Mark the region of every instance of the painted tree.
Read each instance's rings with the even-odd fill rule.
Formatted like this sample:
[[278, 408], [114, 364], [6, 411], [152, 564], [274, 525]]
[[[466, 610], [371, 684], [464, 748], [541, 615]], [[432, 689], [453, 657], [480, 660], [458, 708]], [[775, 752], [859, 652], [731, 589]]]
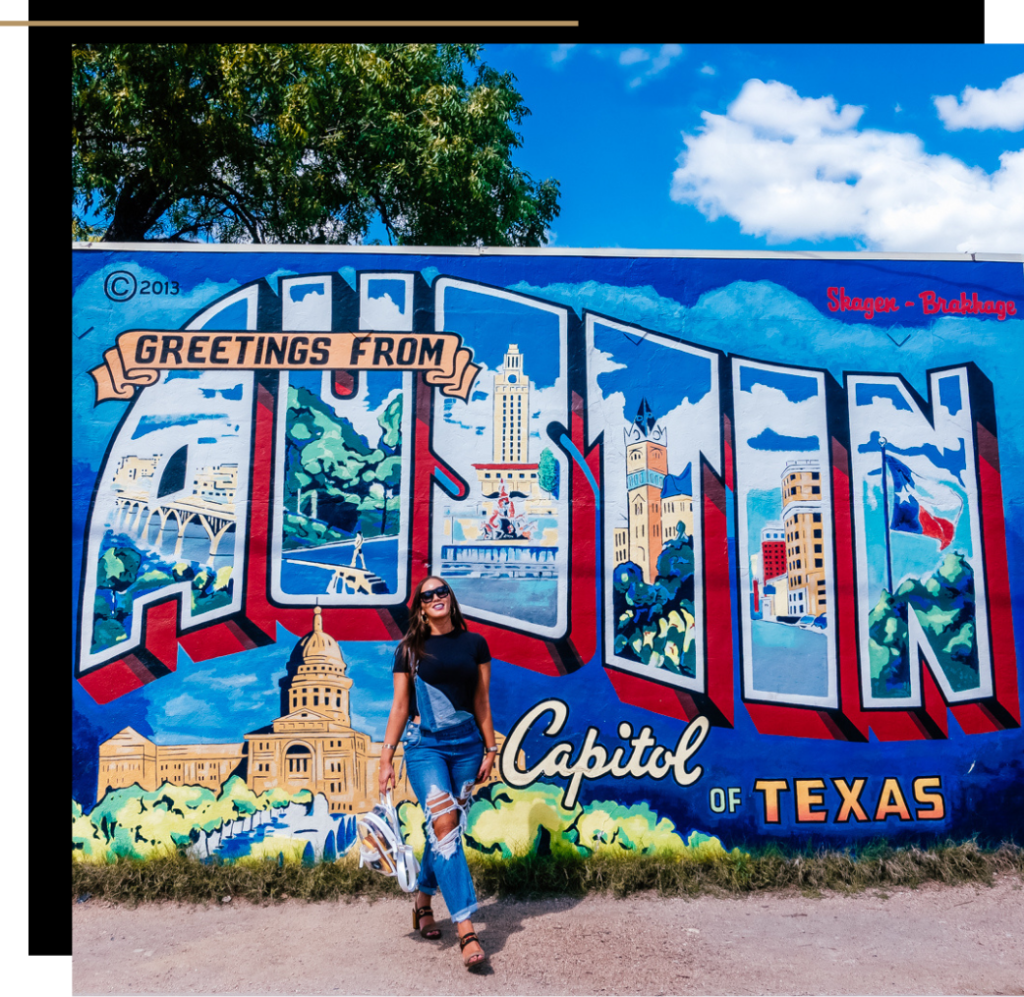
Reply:
[[502, 783], [491, 784], [477, 794], [467, 819], [467, 843], [473, 848], [507, 858], [532, 852], [575, 851], [565, 834], [584, 809], [578, 802], [570, 810], [562, 805], [563, 787], [546, 783], [538, 782], [525, 789], [514, 788]]
[[615, 653], [686, 675], [695, 675], [696, 655], [691, 629], [694, 618], [694, 559], [692, 539], [680, 520], [673, 539], [666, 541], [657, 562], [657, 573], [653, 584], [646, 583], [639, 566], [629, 560], [616, 566], [613, 573], [613, 603], [615, 618]]
[[[515, 130], [529, 113], [512, 77], [481, 62], [479, 44], [105, 44], [72, 46], [72, 238], [100, 234], [105, 241], [192, 240], [203, 237], [223, 242], [360, 243], [374, 217], [382, 221], [390, 241], [396, 244], [538, 246], [559, 210], [557, 180], [537, 182], [511, 162], [522, 136]], [[86, 218], [97, 213], [102, 223], [93, 229]]]
[[673, 822], [657, 814], [645, 803], [624, 805], [611, 801], [596, 801], [583, 809], [566, 833], [567, 838], [588, 854], [609, 851], [617, 852], [628, 851], [650, 854], [678, 853], [685, 850], [686, 845], [676, 831]]
[[155, 791], [145, 791], [138, 784], [109, 791], [86, 816], [81, 806], [73, 800], [72, 823], [72, 846], [77, 859], [102, 860], [106, 856], [119, 854], [137, 858], [145, 858], [161, 851], [186, 848], [200, 838], [200, 832], [216, 831], [235, 820], [253, 815], [257, 811], [286, 807], [290, 803], [309, 804], [313, 795], [306, 789], [292, 796], [278, 788], [257, 796], [239, 776], [232, 776], [224, 784], [218, 794], [201, 785], [178, 785], [164, 781]]
[[[384, 491], [381, 507], [382, 516], [380, 530], [381, 535], [387, 535], [389, 530], [388, 514], [392, 509], [397, 513], [400, 502], [398, 496], [401, 479], [401, 428], [403, 409], [403, 397], [400, 393], [386, 407], [377, 420], [382, 430], [381, 438], [378, 444], [378, 449], [389, 455], [373, 470], [374, 480], [381, 485]], [[392, 533], [397, 527], [397, 523], [392, 525]]]
[[[94, 625], [91, 649], [95, 652], [103, 650], [126, 638], [133, 607], [133, 587], [137, 581], [144, 558], [140, 552], [129, 546], [107, 546], [99, 556], [93, 612]], [[108, 532], [108, 541], [113, 542]]]
[[904, 579], [893, 595], [883, 590], [868, 617], [872, 687], [876, 696], [905, 696], [910, 694], [910, 669], [907, 613], [913, 610], [927, 637], [938, 662], [943, 669], [953, 689], [958, 691], [975, 688], [980, 683], [976, 633], [974, 579], [972, 566], [959, 551], [947, 551], [939, 567], [925, 577]]
[[540, 454], [538, 465], [538, 483], [543, 490], [552, 494], [557, 500], [559, 492], [559, 465], [550, 449], [545, 447]]
[[403, 397], [400, 393], [388, 404], [377, 420], [381, 428], [382, 433], [378, 448], [390, 454], [397, 455], [401, 454], [401, 427], [403, 412]]
[[[372, 449], [346, 418], [340, 418], [317, 396], [305, 388], [291, 386], [289, 390], [289, 405], [286, 418], [285, 547], [315, 546], [326, 541], [341, 539], [359, 529], [369, 538], [396, 531], [397, 519], [389, 522], [389, 511], [397, 510], [400, 481], [400, 457], [378, 447]], [[297, 510], [298, 493], [317, 490], [319, 523], [312, 523], [307, 515], [291, 515], [289, 510]], [[396, 418], [391, 404], [378, 421], [382, 431], [382, 445], [394, 438], [396, 452], [400, 447], [400, 432], [393, 435], [389, 420]], [[401, 404], [397, 408], [397, 419], [400, 426]], [[331, 526], [347, 532], [341, 534]]]
[[[382, 432], [378, 446], [372, 448], [347, 419], [338, 418], [334, 410], [315, 394], [303, 387], [289, 386], [285, 438], [285, 548], [310, 547], [342, 539], [360, 529], [366, 537], [395, 535], [399, 526], [397, 516], [401, 478], [401, 397], [391, 400], [377, 420]], [[311, 503], [304, 503], [300, 511], [299, 496], [314, 490], [317, 496], [316, 512], [319, 522], [310, 517]]]

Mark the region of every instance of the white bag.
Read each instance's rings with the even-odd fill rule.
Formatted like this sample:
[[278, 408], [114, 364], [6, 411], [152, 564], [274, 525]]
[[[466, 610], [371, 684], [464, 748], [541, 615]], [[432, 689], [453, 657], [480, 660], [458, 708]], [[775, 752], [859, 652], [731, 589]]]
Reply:
[[387, 876], [395, 876], [404, 892], [410, 893], [416, 890], [419, 867], [411, 846], [404, 844], [401, 834], [401, 825], [389, 790], [386, 794], [382, 794], [380, 802], [369, 812], [360, 816], [357, 821], [357, 832], [359, 839], [360, 852], [359, 867], [364, 865]]

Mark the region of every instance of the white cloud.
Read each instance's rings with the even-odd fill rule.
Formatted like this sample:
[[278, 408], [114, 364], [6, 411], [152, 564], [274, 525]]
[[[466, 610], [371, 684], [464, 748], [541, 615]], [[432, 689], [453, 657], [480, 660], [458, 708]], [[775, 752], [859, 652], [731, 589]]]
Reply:
[[998, 89], [980, 89], [967, 85], [958, 99], [953, 95], [935, 97], [934, 102], [940, 118], [948, 130], [977, 129], [1003, 129], [1016, 132], [1024, 129], [1024, 73], [1005, 80]]
[[704, 64], [699, 71], [700, 73], [711, 76], [716, 75], [716, 69], [708, 64]]
[[856, 126], [865, 108], [853, 105], [844, 105], [838, 112], [835, 97], [803, 98], [791, 87], [775, 81], [766, 84], [758, 79], [747, 80], [737, 98], [728, 109], [728, 117], [733, 121], [751, 126], [763, 135], [782, 138], [816, 137], [822, 132], [841, 132]]
[[677, 58], [682, 55], [683, 50], [681, 45], [672, 43], [662, 45], [657, 56], [653, 60], [651, 68], [647, 75], [653, 75], [660, 72], [666, 68]]
[[186, 718], [197, 721], [208, 722], [213, 718], [213, 712], [209, 704], [186, 693], [184, 693], [167, 701], [164, 706], [164, 713], [167, 718]]
[[557, 64], [563, 62], [568, 56], [572, 49], [576, 47], [576, 43], [561, 43], [550, 53], [550, 60], [552, 64]]
[[[769, 428], [781, 434], [802, 437], [814, 434], [814, 428], [819, 419], [823, 403], [820, 396], [816, 394], [797, 402], [792, 401], [783, 390], [761, 383], [753, 383], [750, 388], [733, 395], [744, 407], [741, 438], [741, 443], [749, 449], [749, 439], [755, 438]], [[807, 455], [812, 457], [813, 451]], [[784, 460], [791, 459], [787, 455]]]
[[397, 303], [393, 301], [389, 293], [384, 293], [382, 297], [367, 299], [363, 307], [362, 317], [368, 328], [391, 329], [399, 328], [403, 320], [403, 315], [401, 309]]
[[677, 43], [663, 44], [653, 58], [648, 50], [637, 47], [631, 47], [621, 52], [619, 56], [619, 64], [625, 66], [649, 62], [650, 64], [642, 74], [630, 80], [628, 85], [632, 88], [639, 86], [648, 78], [655, 76], [665, 70], [677, 59], [683, 55], [683, 47]]
[[1021, 251], [1024, 237], [1024, 151], [1002, 152], [999, 169], [990, 174], [946, 154], [928, 154], [917, 135], [857, 128], [864, 109], [851, 104], [838, 108], [834, 97], [804, 98], [786, 84], [750, 79], [724, 115], [702, 112], [704, 124], [698, 135], [683, 134], [685, 148], [672, 179], [671, 198], [696, 207], [712, 221], [724, 215], [737, 219], [743, 232], [767, 237], [770, 242], [848, 237], [863, 241], [868, 248], [891, 251]]
[[191, 672], [183, 678], [185, 682], [195, 682], [204, 686], [214, 687], [224, 689], [235, 689], [258, 682], [257, 676], [250, 673], [240, 673], [232, 675], [219, 675], [212, 669]]
[[651, 58], [649, 53], [644, 49], [636, 47], [632, 47], [625, 50], [620, 54], [619, 59], [620, 65], [631, 65], [640, 62], [649, 60]]

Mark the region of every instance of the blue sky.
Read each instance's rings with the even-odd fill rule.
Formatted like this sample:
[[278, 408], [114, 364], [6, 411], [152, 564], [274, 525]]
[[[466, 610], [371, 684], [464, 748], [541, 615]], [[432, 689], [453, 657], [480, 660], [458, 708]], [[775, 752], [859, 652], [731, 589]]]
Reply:
[[513, 72], [531, 114], [520, 127], [525, 141], [513, 161], [536, 179], [556, 177], [562, 184], [562, 212], [552, 226], [552, 244], [565, 247], [1020, 252], [1024, 247], [1024, 207], [1018, 195], [1024, 181], [1024, 45], [981, 46], [659, 45], [490, 45], [481, 54], [496, 69]]
[[[597, 384], [606, 397], [618, 391], [624, 398], [623, 418], [627, 423], [635, 420], [643, 400], [647, 401], [656, 420], [661, 420], [683, 401], [696, 404], [712, 390], [712, 368], [710, 359], [671, 349], [647, 338], [636, 340], [614, 327], [597, 322], [594, 327], [594, 346], [608, 355], [610, 362], [597, 376]], [[672, 377], [664, 378], [665, 369], [671, 370]]]
[[[662, 42], [613, 45], [570, 44], [486, 45], [480, 57], [495, 69], [512, 72], [531, 115], [519, 126], [524, 142], [512, 161], [538, 180], [553, 177], [562, 183], [561, 213], [549, 230], [551, 246], [593, 248], [955, 252], [1020, 252], [1024, 247], [1024, 83], [1024, 45], [686, 45]], [[389, 241], [379, 221], [371, 226], [366, 241]]]

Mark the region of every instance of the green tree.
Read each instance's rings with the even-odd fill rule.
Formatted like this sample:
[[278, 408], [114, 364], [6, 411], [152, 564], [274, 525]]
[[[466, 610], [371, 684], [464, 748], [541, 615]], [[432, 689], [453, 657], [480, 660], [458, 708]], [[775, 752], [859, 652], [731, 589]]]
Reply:
[[538, 781], [526, 789], [513, 788], [503, 783], [494, 783], [478, 793], [467, 818], [467, 841], [471, 847], [507, 858], [518, 855], [555, 850], [577, 850], [567, 841], [566, 832], [584, 810], [578, 802], [570, 810], [562, 806], [563, 787]]
[[[225, 242], [359, 243], [377, 215], [397, 244], [537, 246], [546, 242], [545, 230], [559, 213], [557, 180], [537, 182], [510, 161], [522, 143], [516, 128], [528, 114], [511, 73], [501, 73], [480, 60], [480, 45], [394, 44], [128, 44], [73, 45], [72, 107], [73, 239], [101, 235], [108, 241], [212, 239]], [[103, 233], [87, 224], [89, 216], [103, 219]]]
[[667, 818], [661, 817], [644, 802], [627, 806], [611, 801], [596, 801], [583, 809], [566, 834], [566, 838], [591, 855], [603, 850], [640, 852], [646, 854], [680, 852], [686, 847], [682, 839], [675, 831], [675, 825]]
[[914, 611], [939, 665], [956, 692], [977, 688], [980, 682], [975, 623], [976, 614], [973, 569], [961, 551], [948, 551], [939, 566], [927, 576], [904, 579], [893, 595], [883, 590], [868, 617], [872, 689], [876, 696], [906, 696], [910, 690], [910, 669], [908, 631], [908, 612]]
[[665, 543], [657, 561], [657, 573], [653, 584], [646, 583], [639, 565], [629, 561], [617, 566], [613, 574], [613, 601], [615, 621], [615, 653], [689, 676], [695, 675], [696, 651], [690, 630], [694, 615], [694, 559], [692, 538], [687, 534], [684, 523], [678, 521], [674, 538]]
[[[350, 533], [360, 528], [366, 537], [395, 534], [398, 528], [397, 512], [400, 503], [401, 459], [397, 454], [401, 444], [400, 430], [393, 435], [387, 421], [396, 418], [400, 427], [401, 404], [392, 403], [378, 421], [382, 431], [382, 440], [395, 439], [395, 454], [369, 447], [347, 419], [337, 417], [322, 401], [305, 387], [289, 387], [289, 404], [286, 427], [285, 528], [285, 546], [290, 549], [299, 546], [311, 546], [345, 537], [330, 527], [339, 525]], [[316, 524], [300, 514], [298, 495], [315, 488], [318, 496], [318, 516], [324, 523]]]
[[553, 495], [557, 499], [559, 495], [559, 466], [551, 450], [545, 446], [540, 455], [538, 465], [538, 483], [543, 490]]
[[97, 580], [97, 589], [109, 588], [116, 592], [125, 592], [135, 581], [143, 558], [139, 552], [129, 547], [116, 547], [107, 549], [99, 560]]
[[401, 450], [401, 427], [403, 411], [403, 396], [399, 393], [387, 406], [382, 414], [378, 417], [377, 422], [381, 426], [382, 434], [378, 448], [383, 449], [387, 448], [391, 453], [400, 454]]

